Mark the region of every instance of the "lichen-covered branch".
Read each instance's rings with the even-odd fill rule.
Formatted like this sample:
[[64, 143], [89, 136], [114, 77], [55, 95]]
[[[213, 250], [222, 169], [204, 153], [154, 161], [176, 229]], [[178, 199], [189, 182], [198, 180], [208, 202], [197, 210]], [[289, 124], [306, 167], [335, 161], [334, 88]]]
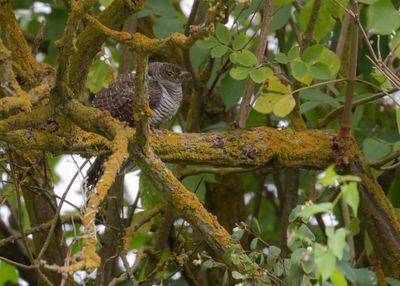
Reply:
[[57, 41], [58, 49], [59, 47], [58, 60], [58, 67], [57, 82], [60, 83], [62, 82], [60, 81], [69, 82], [69, 67], [70, 59], [74, 52], [75, 45], [74, 44], [78, 26], [85, 13], [93, 6], [96, 1], [92, 0], [88, 1], [83, 1], [71, 2], [71, 11], [69, 14], [64, 33], [63, 38]]
[[[164, 195], [167, 200], [178, 213], [193, 226], [198, 229], [209, 246], [217, 253], [222, 256], [225, 251], [231, 248], [237, 248], [241, 249], [240, 245], [231, 242], [229, 233], [221, 226], [216, 217], [206, 210], [195, 194], [187, 190], [151, 149], [145, 154], [142, 149], [136, 144], [129, 149], [135, 157], [137, 163], [145, 175], [149, 177], [157, 189]], [[239, 268], [243, 267], [241, 264]]]
[[[400, 277], [400, 269], [399, 265], [400, 257], [400, 217], [396, 211], [389, 202], [379, 184], [372, 174], [365, 159], [359, 155], [354, 158], [354, 161], [351, 166], [352, 173], [360, 177], [362, 181], [360, 190], [361, 194], [360, 198], [361, 214], [362, 221], [366, 228], [374, 246], [374, 251], [379, 257], [382, 267], [387, 275], [394, 277]], [[384, 243], [382, 240], [384, 237]]]
[[[70, 59], [69, 77], [69, 84], [76, 96], [80, 97], [83, 91], [88, 72], [93, 59], [99, 51], [107, 36], [100, 31], [91, 26], [87, 26], [84, 31], [77, 36], [76, 44], [75, 44], [77, 51]], [[112, 29], [116, 29], [121, 26], [130, 15], [142, 9], [145, 2], [144, 0], [114, 0], [105, 10], [96, 17], [103, 24]]]
[[152, 39], [140, 33], [131, 34], [127, 32], [122, 31], [122, 32], [113, 30], [104, 25], [94, 17], [87, 15], [86, 18], [91, 24], [94, 28], [106, 35], [120, 42], [131, 46], [135, 49], [153, 53], [167, 46], [175, 45], [183, 49], [188, 49], [194, 44], [196, 40], [208, 34], [208, 30], [197, 27], [192, 27], [191, 35], [187, 36], [181, 33], [174, 33], [169, 37], [162, 39]]
[[151, 138], [151, 146], [163, 161], [167, 161], [184, 163], [207, 164], [218, 166], [243, 167], [257, 167], [264, 166], [273, 161], [283, 167], [324, 168], [332, 163], [333, 156], [332, 151], [332, 141], [336, 133], [332, 131], [321, 131], [313, 130], [300, 132], [296, 132], [290, 129], [280, 131], [273, 128], [261, 127], [247, 131], [229, 132], [201, 133], [176, 133], [163, 130], [155, 130], [154, 134]]

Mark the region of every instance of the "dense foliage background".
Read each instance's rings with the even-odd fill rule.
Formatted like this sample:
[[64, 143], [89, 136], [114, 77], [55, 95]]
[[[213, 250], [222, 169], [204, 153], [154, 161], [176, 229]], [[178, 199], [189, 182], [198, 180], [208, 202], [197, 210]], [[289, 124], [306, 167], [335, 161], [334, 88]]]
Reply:
[[[207, 244], [203, 233], [191, 225], [171, 207], [150, 180], [141, 172], [136, 200], [128, 200], [127, 186], [133, 182], [117, 178], [96, 218], [98, 244], [97, 249], [102, 261], [95, 271], [91, 269], [67, 272], [60, 268], [59, 273], [45, 269], [37, 277], [35, 268], [29, 269], [29, 255], [37, 256], [42, 246], [35, 241], [41, 233], [47, 234], [52, 221], [40, 220], [30, 206], [36, 202], [30, 192], [41, 192], [25, 186], [36, 179], [28, 171], [22, 178], [15, 175], [22, 161], [12, 143], [0, 140], [0, 198], [2, 214], [0, 225], [0, 285], [28, 284], [77, 285], [384, 285], [400, 286], [400, 249], [399, 234], [389, 228], [379, 234], [370, 235], [372, 217], [396, 210], [393, 221], [385, 221], [395, 229], [399, 223], [400, 195], [400, 113], [399, 102], [400, 26], [399, 1], [395, 0], [303, 0], [266, 0], [208, 1], [146, 0], [143, 9], [127, 18], [121, 29], [130, 33], [138, 32], [150, 38], [166, 38], [177, 32], [190, 36], [196, 28], [202, 32], [190, 48], [169, 44], [150, 53], [149, 61], [165, 61], [179, 64], [193, 74], [193, 79], [184, 85], [184, 99], [178, 115], [162, 127], [178, 132], [206, 133], [227, 131], [234, 135], [242, 129], [266, 126], [287, 132], [282, 136], [262, 143], [281, 150], [289, 158], [298, 151], [291, 142], [297, 140], [298, 147], [309, 150], [308, 154], [319, 152], [318, 140], [308, 140], [307, 134], [338, 134], [348, 142], [346, 123], [356, 143], [364, 153], [369, 178], [381, 186], [374, 190], [388, 199], [376, 202], [376, 207], [362, 201], [363, 190], [360, 186], [363, 172], [342, 164], [359, 156], [352, 142], [332, 147], [331, 166], [322, 159], [319, 165], [313, 163], [293, 162], [283, 166], [273, 158], [265, 165], [233, 163], [222, 166], [192, 164], [191, 160], [167, 165], [188, 190], [194, 193], [207, 209], [231, 235], [231, 245], [221, 254]], [[45, 62], [57, 69], [66, 53], [59, 50], [72, 7], [81, 1], [60, 0], [44, 1], [12, 0], [11, 4], [20, 28], [38, 62]], [[77, 97], [88, 106], [95, 93], [107, 86], [120, 74], [136, 69], [136, 49], [117, 41], [119, 37], [107, 37], [91, 64], [84, 89]], [[57, 239], [64, 241], [67, 250], [46, 257], [47, 263], [67, 266], [79, 260], [83, 246], [80, 213], [82, 199], [76, 183], [72, 192], [79, 193], [74, 211], [61, 210]], [[40, 156], [49, 187], [59, 182], [53, 169], [62, 156], [42, 150]], [[95, 17], [111, 7], [113, 0], [98, 0], [87, 13]], [[257, 161], [259, 155], [248, 142], [253, 138], [238, 135], [237, 143]], [[82, 17], [74, 33], [78, 35], [91, 25], [89, 19]], [[3, 18], [0, 29], [4, 45], [10, 50], [5, 35], [8, 31]], [[0, 98], [7, 96], [6, 83], [2, 82]], [[380, 251], [390, 237], [394, 242], [388, 242], [388, 255]], [[348, 121], [341, 119], [341, 112], [353, 113]], [[17, 112], [0, 113], [1, 120]], [[79, 181], [82, 175], [76, 165], [77, 175], [72, 179]], [[9, 1], [2, 0], [0, 9], [6, 9]], [[131, 233], [125, 234], [122, 229], [130, 226]], [[344, 155], [333, 151], [344, 147]], [[341, 168], [334, 169], [335, 158]], [[22, 229], [28, 235], [21, 240]], [[24, 89], [24, 83], [17, 75], [17, 79]], [[16, 75], [20, 67], [13, 65]], [[350, 99], [350, 108], [343, 108]], [[397, 252], [391, 247], [397, 243]]]

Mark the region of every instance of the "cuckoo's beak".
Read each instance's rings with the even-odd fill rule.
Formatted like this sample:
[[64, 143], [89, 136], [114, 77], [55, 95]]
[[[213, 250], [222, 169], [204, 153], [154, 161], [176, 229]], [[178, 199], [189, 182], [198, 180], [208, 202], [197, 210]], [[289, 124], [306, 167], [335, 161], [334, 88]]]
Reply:
[[184, 71], [180, 73], [180, 79], [183, 81], [190, 80], [192, 77], [191, 73], [187, 71]]

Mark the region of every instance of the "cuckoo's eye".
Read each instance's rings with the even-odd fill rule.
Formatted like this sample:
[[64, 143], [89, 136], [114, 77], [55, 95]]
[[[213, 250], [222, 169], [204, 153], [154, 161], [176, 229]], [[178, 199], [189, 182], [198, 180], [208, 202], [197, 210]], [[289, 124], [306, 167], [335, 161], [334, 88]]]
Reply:
[[169, 70], [166, 70], [166, 74], [168, 77], [172, 77], [173, 76], [173, 72]]

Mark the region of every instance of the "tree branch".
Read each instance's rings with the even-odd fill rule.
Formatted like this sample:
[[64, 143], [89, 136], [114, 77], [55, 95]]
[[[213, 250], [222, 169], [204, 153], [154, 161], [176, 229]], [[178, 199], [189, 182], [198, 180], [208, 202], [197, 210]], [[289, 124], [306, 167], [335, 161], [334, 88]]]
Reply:
[[[270, 1], [265, 1], [265, 5], [263, 9], [263, 20], [261, 25], [261, 29], [259, 41], [258, 41], [256, 50], [257, 64], [261, 64], [264, 60], [264, 56], [267, 48], [267, 39], [270, 22], [272, 17], [273, 5], [274, 0], [268, 0]], [[245, 128], [250, 108], [250, 104], [255, 84], [249, 77], [246, 84], [245, 93], [242, 101], [240, 105], [240, 110], [238, 115], [236, 124], [241, 129]]]

